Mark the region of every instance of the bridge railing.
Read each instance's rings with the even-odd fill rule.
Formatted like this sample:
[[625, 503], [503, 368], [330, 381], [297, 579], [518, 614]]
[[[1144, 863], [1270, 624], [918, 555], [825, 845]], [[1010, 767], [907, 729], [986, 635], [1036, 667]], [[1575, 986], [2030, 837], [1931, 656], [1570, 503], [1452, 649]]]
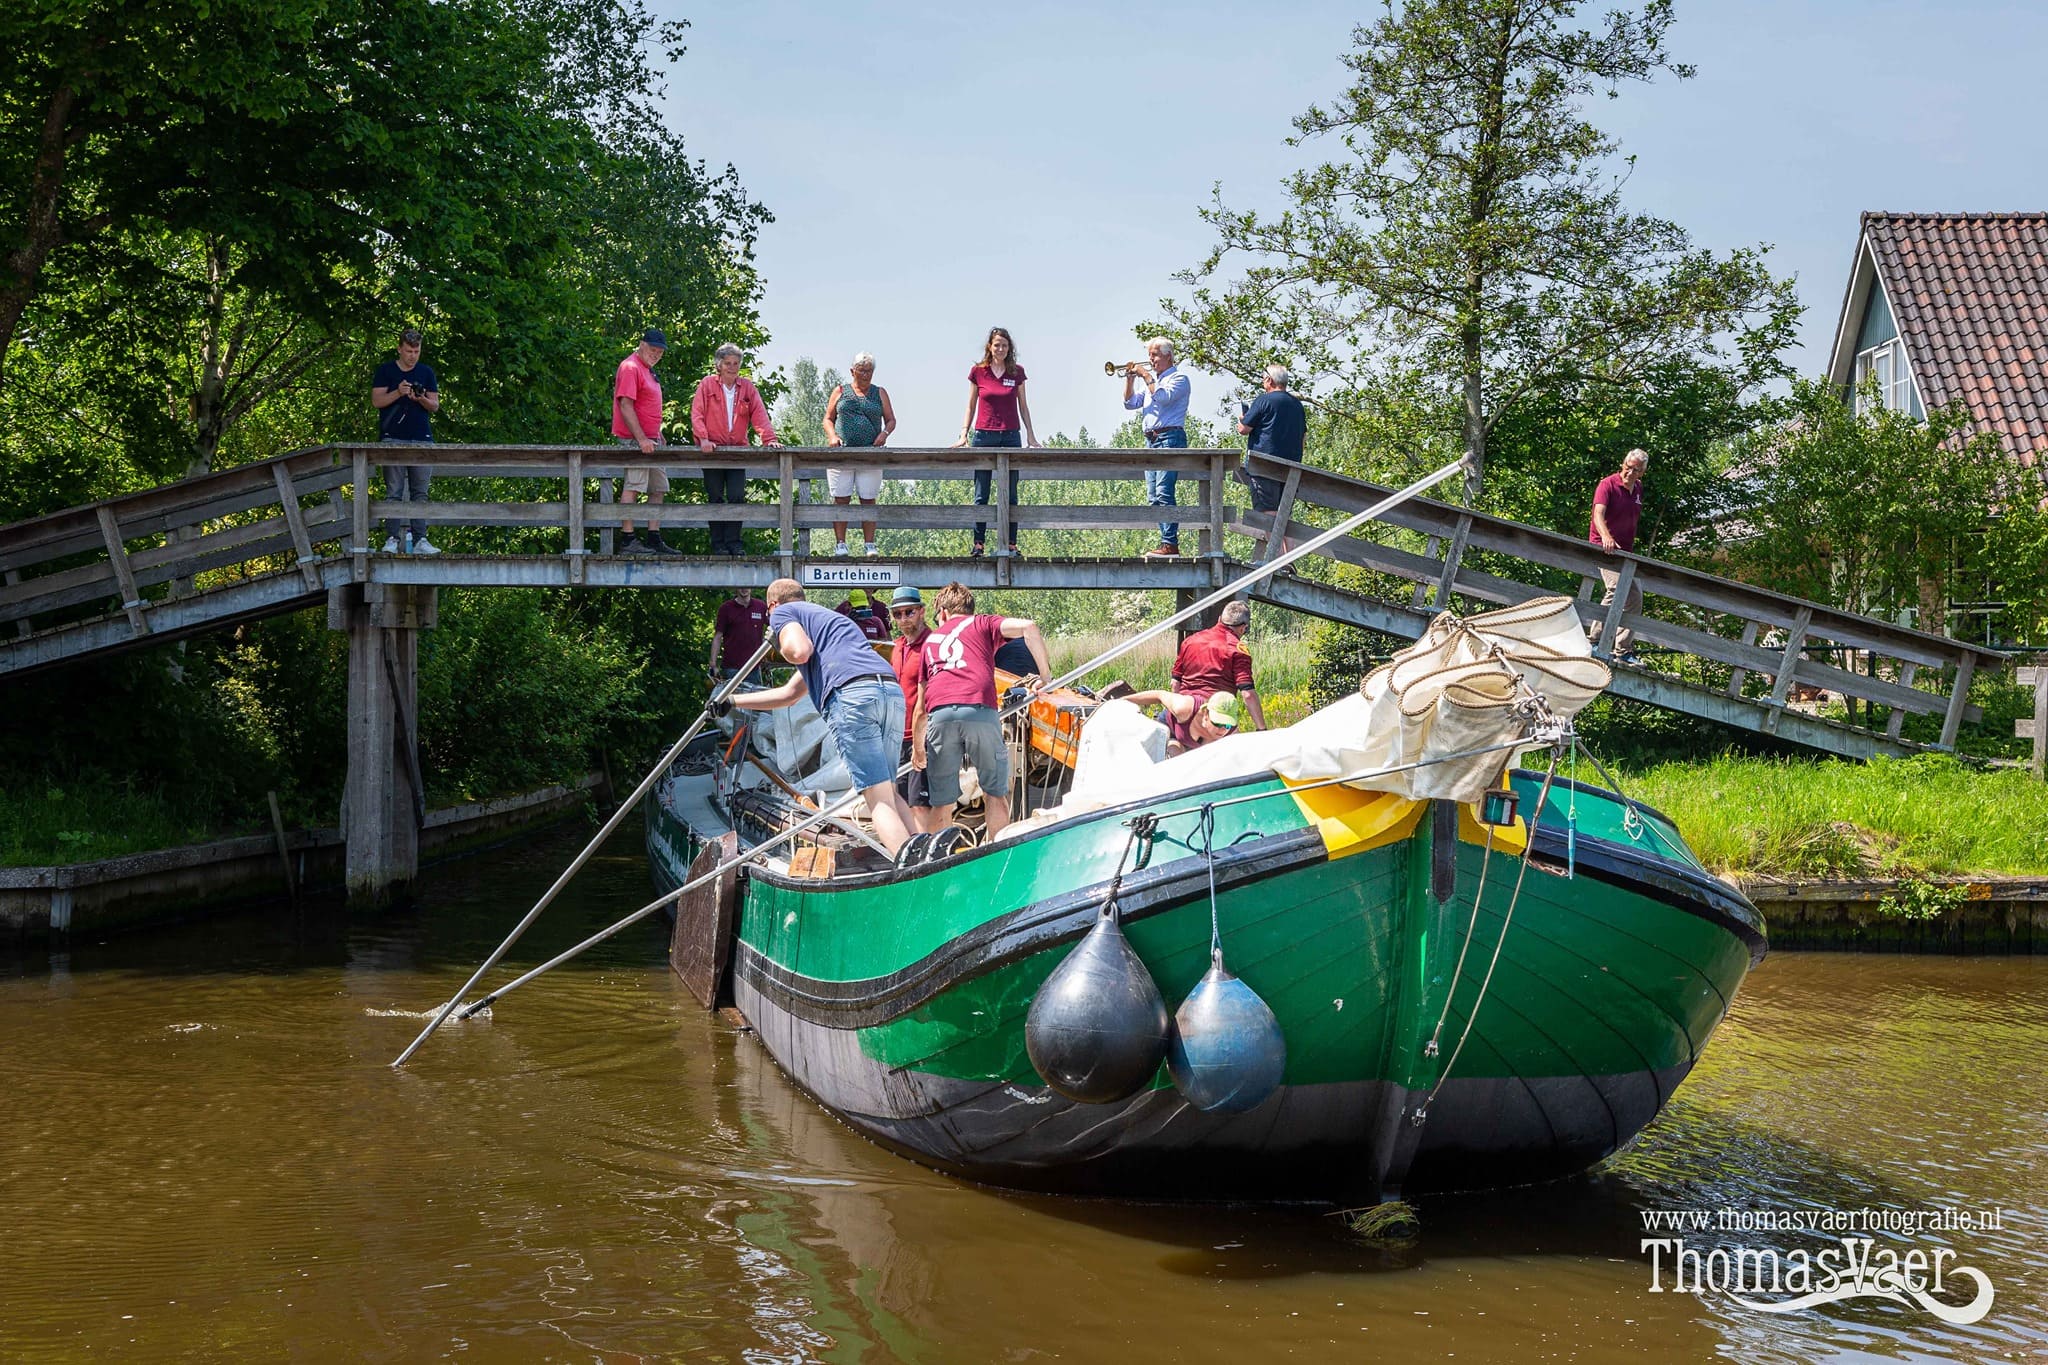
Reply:
[[[1595, 653], [1608, 658], [1618, 629], [1632, 630], [1640, 641], [1729, 667], [1728, 696], [1782, 709], [1804, 685], [1890, 708], [1885, 734], [1896, 741], [1908, 712], [1942, 716], [1939, 746], [1952, 748], [1961, 723], [1982, 718], [1967, 696], [1976, 668], [2004, 664], [1999, 652], [1643, 556], [1605, 552], [1585, 538], [1552, 532], [1438, 502], [1418, 498], [1397, 508], [1383, 520], [1424, 537], [1421, 553], [1354, 538], [1330, 547], [1329, 557], [1412, 583], [1411, 607], [1441, 609], [1455, 596], [1504, 606], [1555, 592], [1559, 573], [1576, 577], [1582, 619], [1603, 624]], [[1346, 513], [1369, 507], [1392, 491], [1364, 481], [1254, 455], [1248, 459], [1255, 472], [1282, 484], [1280, 510], [1297, 543], [1317, 528], [1292, 520], [1298, 508]], [[1810, 657], [1832, 644], [1865, 655], [1873, 671], [1860, 673]], [[1233, 516], [1230, 525], [1272, 549], [1264, 513]], [[1467, 560], [1475, 552], [1492, 552], [1489, 561], [1515, 560], [1527, 570], [1513, 577], [1483, 570]], [[1612, 605], [1602, 608], [1603, 570], [1618, 574]], [[1939, 670], [1952, 670], [1945, 694], [1913, 684], [1933, 681]], [[1632, 587], [1643, 593], [1642, 609], [1626, 610]], [[1749, 696], [1763, 676], [1770, 679], [1769, 691]]]
[[[1247, 510], [1229, 475], [1241, 454], [1224, 450], [889, 448], [879, 450], [662, 447], [647, 456], [611, 446], [440, 446], [405, 453], [430, 463], [436, 474], [530, 481], [531, 497], [396, 502], [376, 495], [375, 471], [394, 451], [375, 445], [323, 446], [0, 528], [0, 632], [26, 636], [113, 604], [138, 637], [150, 632], [150, 612], [203, 576], [301, 574], [306, 594], [331, 586], [337, 569], [359, 583], [371, 578], [385, 519], [561, 531], [561, 550], [519, 557], [520, 569], [475, 581], [584, 584], [592, 557], [610, 554], [614, 531], [628, 518], [644, 525], [648, 509], [614, 502], [613, 483], [629, 465], [662, 467], [679, 484], [711, 468], [738, 468], [775, 486], [774, 500], [742, 504], [666, 503], [659, 519], [668, 527], [701, 525], [712, 517], [775, 532], [777, 569], [787, 575], [807, 553], [812, 529], [868, 519], [892, 530], [961, 530], [987, 522], [994, 583], [1011, 584], [1014, 561], [1002, 550], [1018, 533], [1153, 528], [1162, 512], [1135, 502], [1074, 505], [1003, 497], [1011, 473], [1023, 480], [1142, 480], [1147, 469], [1173, 469], [1182, 476], [1182, 501], [1172, 515], [1221, 583], [1229, 534], [1243, 535], [1270, 554], [1270, 515]], [[1890, 708], [1885, 734], [1896, 741], [1907, 713], [1939, 715], [1942, 747], [1975, 712], [1966, 699], [1975, 669], [2002, 659], [1996, 652], [1634, 554], [1607, 555], [1584, 540], [1418, 498], [1387, 517], [1414, 549], [1357, 536], [1328, 548], [1327, 556], [1407, 584], [1408, 601], [1391, 604], [1414, 629], [1454, 598], [1508, 605], [1575, 583], [1586, 621], [1603, 620], [1601, 653], [1624, 627], [1642, 641], [1727, 668], [1726, 695], [1741, 704], [1783, 709], [1808, 685]], [[1253, 456], [1256, 472], [1282, 483], [1281, 516], [1297, 538], [1382, 498], [1388, 490], [1358, 479]], [[987, 507], [954, 501], [886, 502], [874, 507], [805, 502], [800, 489], [830, 467], [955, 486], [986, 472], [995, 490]], [[1865, 654], [1869, 674], [1806, 656], [1832, 645]], [[1620, 574], [1613, 607], [1599, 606], [1601, 570]], [[1626, 610], [1632, 585], [1647, 598], [1641, 610]], [[462, 582], [456, 563], [435, 572]]]

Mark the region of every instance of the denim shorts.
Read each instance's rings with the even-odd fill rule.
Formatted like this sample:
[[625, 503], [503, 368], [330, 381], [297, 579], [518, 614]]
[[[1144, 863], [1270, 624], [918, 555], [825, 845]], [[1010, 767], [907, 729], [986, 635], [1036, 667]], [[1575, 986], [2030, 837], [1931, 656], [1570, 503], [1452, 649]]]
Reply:
[[894, 677], [860, 677], [835, 689], [827, 699], [824, 715], [833, 737], [858, 789], [894, 783], [905, 720], [905, 696]]
[[975, 768], [984, 793], [1007, 799], [1010, 780], [1009, 755], [996, 709], [975, 705], [940, 706], [930, 713], [927, 731], [927, 774], [929, 801], [934, 808], [956, 804], [961, 797], [961, 771], [967, 767]]

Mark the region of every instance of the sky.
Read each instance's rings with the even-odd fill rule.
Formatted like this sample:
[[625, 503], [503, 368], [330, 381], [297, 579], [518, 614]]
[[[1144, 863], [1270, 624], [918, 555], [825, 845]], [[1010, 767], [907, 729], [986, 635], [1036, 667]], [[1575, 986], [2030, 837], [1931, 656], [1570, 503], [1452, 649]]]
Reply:
[[[706, 9], [653, 0], [658, 15], [691, 20], [687, 55], [668, 73], [668, 119], [698, 157], [736, 167], [747, 190], [777, 216], [758, 244], [769, 343], [755, 368], [762, 374], [807, 355], [842, 372], [856, 350], [872, 351], [901, 423], [895, 445], [947, 445], [958, 433], [967, 403], [966, 375], [991, 324], [1014, 333], [1038, 436], [1086, 428], [1100, 441], [1121, 421], [1121, 386], [1102, 374], [1102, 362], [1142, 357], [1134, 328], [1182, 290], [1173, 274], [1200, 262], [1214, 239], [1198, 214], [1219, 184], [1232, 207], [1281, 208], [1283, 175], [1340, 149], [1286, 146], [1292, 116], [1344, 89], [1351, 29], [1381, 12], [1375, 3], [1196, 4], [1149, 8], [1059, 3], [834, 5], [758, 0]], [[1672, 218], [1714, 250], [1768, 243], [1775, 272], [1794, 277], [1805, 312], [1793, 364], [1804, 374], [1824, 368], [1863, 210], [1952, 211], [2048, 208], [2040, 62], [2048, 47], [2048, 7], [2040, 4], [1679, 0], [1669, 46], [1698, 76], [1629, 88], [1593, 115], [1636, 159], [1624, 197], [1631, 210]], [[1214, 418], [1231, 396], [1224, 381], [1196, 373], [1193, 412]]]

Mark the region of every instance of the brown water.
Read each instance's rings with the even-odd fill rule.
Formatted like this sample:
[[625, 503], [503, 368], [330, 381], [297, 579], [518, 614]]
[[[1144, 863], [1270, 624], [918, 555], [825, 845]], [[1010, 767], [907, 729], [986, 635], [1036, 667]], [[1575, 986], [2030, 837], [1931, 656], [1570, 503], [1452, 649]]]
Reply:
[[[1393, 1249], [1364, 1242], [1321, 1210], [1163, 1207], [1020, 1198], [958, 1184], [867, 1145], [793, 1090], [753, 1040], [702, 1014], [664, 970], [659, 932], [647, 927], [508, 999], [490, 1021], [449, 1027], [401, 1073], [386, 1065], [517, 916], [576, 846], [574, 832], [432, 873], [420, 915], [343, 922], [331, 907], [227, 920], [0, 966], [0, 1359], [426, 1360], [1066, 1361], [1331, 1359], [1594, 1360], [2040, 1359], [2047, 1355], [2048, 962], [1779, 955], [1753, 977], [1703, 1065], [1635, 1150], [1582, 1181], [1512, 1194], [1423, 1202], [1420, 1241]], [[1927, 1208], [2004, 1209], [2002, 1231], [1922, 1235], [1990, 1276], [1998, 1298], [1981, 1323], [1952, 1327], [1917, 1309], [1865, 1299], [1770, 1317], [1717, 1297], [1650, 1291], [1644, 1210]], [[647, 896], [644, 866], [624, 855], [595, 864], [515, 954], [529, 965]], [[1819, 1246], [1796, 1233], [1692, 1235], [1695, 1245]]]

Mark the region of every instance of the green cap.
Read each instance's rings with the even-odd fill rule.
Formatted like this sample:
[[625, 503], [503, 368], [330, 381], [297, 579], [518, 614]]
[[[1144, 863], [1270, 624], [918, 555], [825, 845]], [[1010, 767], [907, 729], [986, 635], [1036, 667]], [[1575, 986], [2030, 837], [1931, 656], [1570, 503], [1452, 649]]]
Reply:
[[1218, 692], [1210, 696], [1204, 704], [1203, 711], [1210, 723], [1219, 728], [1233, 731], [1239, 727], [1241, 716], [1241, 706], [1237, 696], [1228, 692]]

